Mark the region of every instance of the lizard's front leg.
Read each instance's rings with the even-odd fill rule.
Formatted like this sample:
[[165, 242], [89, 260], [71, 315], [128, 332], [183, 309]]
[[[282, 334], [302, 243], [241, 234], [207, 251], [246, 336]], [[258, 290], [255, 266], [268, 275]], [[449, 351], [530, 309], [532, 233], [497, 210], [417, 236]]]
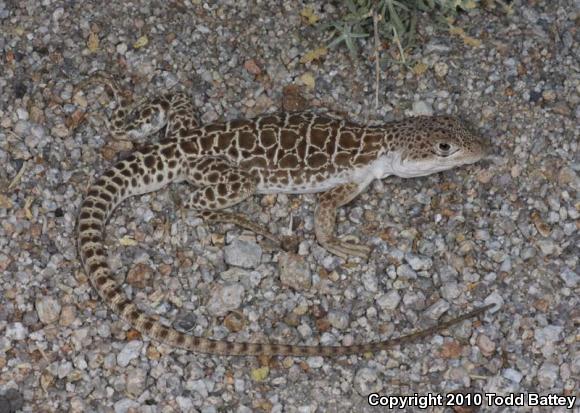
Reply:
[[355, 256], [365, 258], [370, 254], [371, 249], [366, 246], [343, 241], [335, 237], [336, 213], [337, 208], [348, 203], [364, 190], [368, 184], [349, 183], [338, 186], [320, 195], [318, 203], [315, 211], [314, 222], [315, 232], [317, 240], [326, 250], [340, 257], [345, 259], [349, 256]]

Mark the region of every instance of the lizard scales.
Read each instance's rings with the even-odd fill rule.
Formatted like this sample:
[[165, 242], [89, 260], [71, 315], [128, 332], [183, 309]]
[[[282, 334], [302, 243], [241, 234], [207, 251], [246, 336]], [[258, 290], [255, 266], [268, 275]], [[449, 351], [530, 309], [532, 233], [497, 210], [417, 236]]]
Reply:
[[125, 198], [158, 190], [171, 183], [186, 181], [194, 188], [185, 205], [201, 211], [201, 216], [209, 220], [233, 222], [251, 229], [276, 241], [276, 237], [243, 217], [220, 210], [236, 204], [256, 193], [295, 193], [322, 192], [315, 213], [315, 231], [318, 242], [329, 251], [339, 256], [366, 256], [369, 252], [368, 247], [342, 241], [334, 236], [336, 209], [352, 200], [374, 180], [391, 175], [406, 177], [422, 176], [478, 161], [486, 154], [486, 146], [456, 119], [448, 116], [411, 118], [378, 126], [363, 126], [350, 122], [308, 112], [268, 114], [249, 120], [245, 119], [199, 126], [193, 115], [194, 111], [187, 97], [182, 94], [166, 95], [129, 109], [114, 82], [104, 77], [120, 103], [113, 115], [110, 126], [112, 133], [124, 137], [143, 138], [165, 127], [165, 138], [140, 149], [108, 170], [91, 185], [80, 209], [78, 224], [78, 246], [82, 263], [91, 282], [101, 297], [115, 313], [143, 334], [163, 343], [195, 352], [225, 355], [255, 355], [332, 356], [373, 352], [418, 339], [482, 313], [487, 306], [418, 332], [385, 341], [345, 346], [311, 346], [279, 344], [232, 342], [188, 335], [164, 325], [138, 308], [116, 283], [107, 264], [104, 243], [105, 224], [113, 211]]

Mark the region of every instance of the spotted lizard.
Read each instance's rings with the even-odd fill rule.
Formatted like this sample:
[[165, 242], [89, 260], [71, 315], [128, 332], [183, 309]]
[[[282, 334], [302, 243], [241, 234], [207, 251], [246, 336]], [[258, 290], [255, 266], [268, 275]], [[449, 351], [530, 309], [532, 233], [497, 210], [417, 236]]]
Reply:
[[97, 72], [85, 82], [102, 81], [112, 92], [118, 104], [107, 124], [114, 138], [140, 140], [165, 128], [164, 137], [157, 143], [146, 144], [106, 171], [90, 186], [81, 206], [78, 221], [78, 250], [86, 273], [99, 295], [117, 315], [143, 334], [159, 342], [194, 352], [221, 355], [251, 355], [332, 356], [375, 352], [422, 338], [482, 313], [491, 306], [485, 306], [427, 329], [384, 341], [344, 346], [313, 346], [286, 344], [235, 342], [193, 336], [167, 326], [137, 307], [115, 280], [108, 264], [104, 243], [105, 226], [114, 209], [128, 197], [159, 190], [169, 184], [185, 181], [192, 187], [184, 206], [196, 210], [207, 222], [229, 222], [248, 228], [278, 243], [281, 239], [243, 215], [224, 211], [255, 194], [286, 193], [290, 194], [321, 193], [314, 214], [315, 240], [328, 251], [340, 257], [366, 257], [370, 251], [369, 247], [338, 239], [334, 233], [337, 208], [349, 203], [375, 180], [392, 175], [407, 178], [424, 176], [475, 162], [486, 155], [487, 145], [455, 118], [450, 116], [414, 117], [377, 126], [364, 126], [348, 121], [310, 112], [266, 114], [255, 118], [199, 125], [192, 103], [185, 93], [167, 94], [133, 104], [111, 77]]

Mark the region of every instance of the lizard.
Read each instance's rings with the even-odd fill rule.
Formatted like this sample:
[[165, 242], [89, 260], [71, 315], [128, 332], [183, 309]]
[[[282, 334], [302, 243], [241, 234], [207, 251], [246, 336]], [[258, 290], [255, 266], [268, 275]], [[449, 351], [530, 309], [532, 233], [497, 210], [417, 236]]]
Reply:
[[91, 283], [111, 310], [138, 331], [156, 341], [194, 352], [218, 355], [241, 355], [334, 356], [375, 352], [400, 344], [415, 341], [480, 314], [493, 305], [487, 305], [429, 328], [387, 340], [346, 346], [306, 345], [236, 342], [194, 336], [165, 325], [136, 306], [114, 279], [108, 263], [104, 243], [105, 226], [114, 209], [128, 197], [156, 191], [170, 184], [185, 181], [193, 188], [183, 206], [196, 210], [206, 222], [226, 222], [238, 224], [278, 243], [281, 239], [242, 214], [224, 211], [255, 194], [287, 193], [291, 194], [320, 193], [314, 213], [314, 230], [317, 242], [329, 252], [343, 258], [368, 256], [370, 247], [338, 239], [334, 234], [337, 208], [349, 203], [375, 180], [392, 175], [407, 178], [424, 176], [479, 161], [489, 152], [487, 144], [456, 118], [449, 116], [418, 116], [374, 126], [363, 126], [349, 121], [311, 112], [270, 113], [251, 119], [239, 119], [202, 125], [197, 120], [192, 102], [184, 92], [169, 93], [135, 103], [125, 95], [114, 79], [99, 71], [82, 83], [103, 82], [111, 91], [118, 104], [107, 122], [112, 137], [139, 141], [165, 128], [165, 134], [159, 142], [145, 144], [107, 170], [91, 185], [81, 204], [77, 222], [77, 244], [81, 261]]

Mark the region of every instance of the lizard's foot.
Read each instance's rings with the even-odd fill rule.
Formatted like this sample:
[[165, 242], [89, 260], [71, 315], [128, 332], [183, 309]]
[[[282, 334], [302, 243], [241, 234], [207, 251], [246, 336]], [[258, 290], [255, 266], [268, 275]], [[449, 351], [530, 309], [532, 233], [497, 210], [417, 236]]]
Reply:
[[361, 257], [359, 258], [366, 259], [370, 254], [371, 248], [365, 245], [344, 241], [337, 238], [332, 238], [328, 240], [323, 242], [319, 241], [324, 248], [331, 253], [341, 258], [346, 259], [350, 256]]
[[290, 252], [297, 252], [299, 243], [300, 243], [299, 238], [294, 235], [282, 235], [278, 236], [278, 240], [279, 238], [278, 246], [285, 251]]

